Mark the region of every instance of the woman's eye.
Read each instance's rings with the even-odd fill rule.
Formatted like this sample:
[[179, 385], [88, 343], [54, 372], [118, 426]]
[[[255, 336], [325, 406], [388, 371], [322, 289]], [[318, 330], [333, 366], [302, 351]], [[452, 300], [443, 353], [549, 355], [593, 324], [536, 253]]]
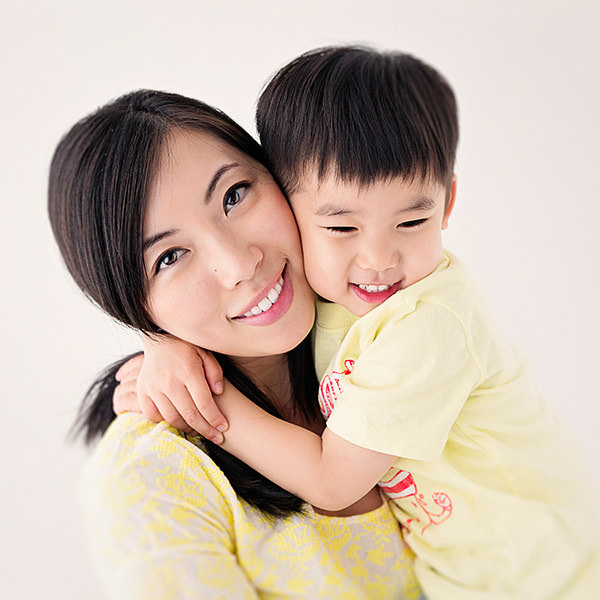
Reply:
[[413, 220], [401, 223], [397, 226], [400, 228], [416, 228], [423, 225], [427, 222], [428, 218], [423, 218], [421, 219]]
[[155, 271], [156, 272], [171, 266], [176, 263], [185, 251], [182, 249], [172, 249], [162, 254], [157, 261]]
[[230, 210], [236, 206], [243, 201], [250, 187], [248, 183], [239, 183], [229, 189], [225, 194], [223, 201], [223, 205], [225, 213], [228, 214]]

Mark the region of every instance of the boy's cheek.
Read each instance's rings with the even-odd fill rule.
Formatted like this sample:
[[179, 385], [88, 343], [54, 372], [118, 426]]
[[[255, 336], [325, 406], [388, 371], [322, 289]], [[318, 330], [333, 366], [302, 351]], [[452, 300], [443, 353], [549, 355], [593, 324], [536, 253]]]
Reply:
[[304, 228], [300, 227], [300, 237], [302, 246], [305, 268], [307, 270], [318, 269], [321, 262], [326, 261], [331, 253], [328, 250], [327, 246], [319, 232], [314, 231], [312, 228]]
[[334, 288], [334, 283], [339, 277], [339, 269], [336, 268], [334, 257], [325, 251], [317, 254], [311, 253], [305, 256], [305, 273], [310, 286], [316, 293], [328, 299], [332, 300], [332, 296]]
[[330, 237], [322, 228], [316, 227], [313, 222], [308, 225], [300, 221], [299, 226], [303, 251], [305, 273], [310, 286], [318, 294], [330, 300], [335, 293], [335, 282], [340, 278], [340, 274], [346, 270], [343, 261], [344, 252], [340, 250], [338, 241]]

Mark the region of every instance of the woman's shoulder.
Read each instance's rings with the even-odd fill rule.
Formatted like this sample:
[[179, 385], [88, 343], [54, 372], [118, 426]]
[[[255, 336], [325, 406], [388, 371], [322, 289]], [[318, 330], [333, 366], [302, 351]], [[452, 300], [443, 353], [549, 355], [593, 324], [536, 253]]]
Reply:
[[107, 468], [112, 472], [127, 468], [148, 466], [147, 460], [152, 458], [158, 463], [166, 463], [174, 460], [179, 464], [182, 458], [186, 457], [203, 467], [204, 457], [208, 458], [195, 438], [190, 437], [170, 426], [165, 422], [155, 423], [148, 420], [136, 413], [123, 413], [115, 418], [102, 437], [98, 444], [94, 449], [89, 461], [90, 467], [102, 470]]
[[225, 497], [235, 502], [235, 494], [226, 477], [202, 449], [199, 439], [188, 436], [164, 422], [154, 423], [135, 413], [124, 413], [116, 418], [104, 434], [85, 465], [80, 486], [82, 499], [85, 505], [100, 497], [111, 506], [132, 502], [135, 497], [141, 504], [149, 497], [175, 500], [179, 504], [198, 509], [207, 503], [219, 504], [221, 510], [231, 503], [222, 501]]

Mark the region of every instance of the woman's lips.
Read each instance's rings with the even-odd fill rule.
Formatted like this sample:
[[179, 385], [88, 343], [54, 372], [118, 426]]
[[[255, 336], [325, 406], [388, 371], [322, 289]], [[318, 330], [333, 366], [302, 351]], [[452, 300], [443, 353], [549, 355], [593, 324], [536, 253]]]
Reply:
[[271, 289], [259, 302], [243, 315], [245, 317], [255, 316], [269, 310], [277, 301], [282, 291], [284, 280], [282, 275], [277, 283]]
[[265, 290], [263, 294], [253, 301], [254, 304], [249, 308], [240, 316], [235, 318], [236, 321], [251, 325], [259, 326], [271, 324], [275, 322], [285, 314], [291, 305], [293, 297], [293, 287], [286, 269]]

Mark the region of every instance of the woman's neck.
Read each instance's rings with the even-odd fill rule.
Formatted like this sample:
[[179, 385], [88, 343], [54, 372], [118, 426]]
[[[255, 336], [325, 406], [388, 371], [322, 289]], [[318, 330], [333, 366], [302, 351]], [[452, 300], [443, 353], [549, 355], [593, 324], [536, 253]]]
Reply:
[[294, 399], [290, 377], [287, 354], [282, 354], [263, 357], [238, 357], [232, 358], [238, 368], [242, 370], [269, 399], [277, 410], [286, 421], [296, 424], [321, 434], [324, 428], [324, 422], [320, 419], [314, 422], [308, 422], [299, 411], [295, 410]]
[[258, 357], [236, 357], [232, 359], [238, 368], [244, 372], [271, 401], [277, 410], [286, 416], [289, 411], [289, 407], [292, 401], [292, 391], [287, 358], [286, 354]]

